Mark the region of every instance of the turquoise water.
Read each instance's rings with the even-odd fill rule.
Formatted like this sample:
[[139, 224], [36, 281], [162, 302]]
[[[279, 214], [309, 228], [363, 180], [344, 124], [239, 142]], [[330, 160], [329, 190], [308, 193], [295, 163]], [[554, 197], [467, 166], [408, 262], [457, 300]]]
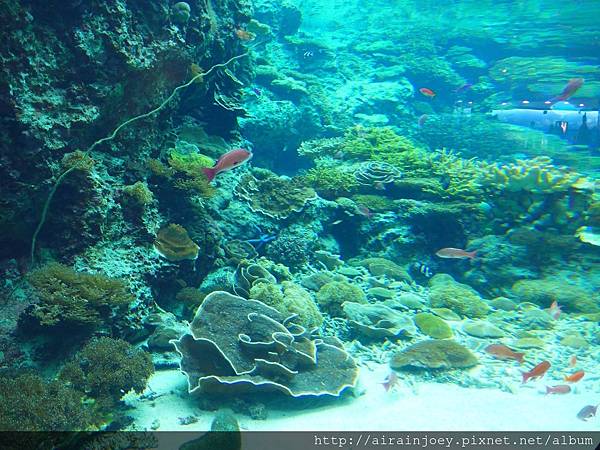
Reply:
[[[397, 430], [597, 430], [600, 295], [600, 152], [600, 3], [593, 1], [548, 2], [536, 1], [368, 1], [208, 2], [69, 2], [59, 8], [52, 2], [14, 2], [0, 14], [7, 36], [2, 46], [0, 169], [0, 283], [0, 430], [90, 430], [167, 431], [250, 430], [374, 429]], [[399, 423], [389, 417], [414, 407], [417, 411]], [[358, 422], [363, 410], [379, 411]]]

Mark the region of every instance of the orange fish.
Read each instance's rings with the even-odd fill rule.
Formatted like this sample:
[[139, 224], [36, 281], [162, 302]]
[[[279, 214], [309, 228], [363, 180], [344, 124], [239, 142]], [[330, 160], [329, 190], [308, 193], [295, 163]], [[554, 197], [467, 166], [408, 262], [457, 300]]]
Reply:
[[453, 248], [443, 248], [435, 252], [437, 256], [442, 258], [461, 259], [473, 259], [476, 257], [477, 251], [469, 252], [461, 249]]
[[234, 168], [248, 161], [252, 158], [252, 153], [247, 150], [241, 148], [237, 148], [228, 152], [220, 157], [216, 163], [212, 168], [206, 168], [202, 169], [208, 180], [210, 182], [220, 173]]
[[255, 34], [239, 28], [235, 30], [236, 37], [237, 36], [240, 40], [247, 41], [251, 41], [255, 39]]
[[516, 360], [521, 364], [523, 363], [524, 353], [519, 353], [514, 351], [508, 347], [504, 345], [500, 344], [492, 344], [487, 346], [484, 350], [487, 353], [493, 356], [494, 358], [502, 360]]
[[576, 366], [577, 362], [577, 357], [576, 355], [572, 355], [569, 360], [569, 364], [568, 364], [570, 368], [572, 368]]
[[528, 372], [523, 372], [522, 375], [523, 380], [522, 383], [526, 383], [530, 379], [535, 379], [543, 377], [546, 372], [547, 372], [551, 365], [548, 361], [543, 361], [537, 365], [532, 369]]
[[570, 392], [571, 392], [571, 387], [568, 385], [557, 385], [555, 386], [551, 386], [553, 387], [546, 386], [546, 395], [551, 394], [566, 394]]
[[422, 94], [426, 96], [431, 98], [435, 97], [436, 93], [430, 89], [428, 88], [420, 88], [419, 91]]
[[564, 379], [566, 381], [572, 383], [578, 382], [580, 380], [584, 377], [585, 373], [583, 370], [579, 370], [570, 375], [565, 376]]

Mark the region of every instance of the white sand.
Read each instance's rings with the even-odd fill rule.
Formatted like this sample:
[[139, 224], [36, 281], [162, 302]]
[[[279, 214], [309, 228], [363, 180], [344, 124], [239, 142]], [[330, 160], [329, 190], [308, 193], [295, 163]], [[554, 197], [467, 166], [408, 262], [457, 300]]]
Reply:
[[[564, 395], [543, 395], [545, 382], [531, 383], [517, 388], [516, 395], [496, 389], [463, 388], [455, 385], [429, 382], [418, 383], [414, 389], [406, 385], [401, 385], [391, 392], [385, 392], [380, 383], [389, 371], [385, 365], [379, 365], [370, 370], [361, 368], [360, 385], [364, 393], [356, 398], [351, 396], [321, 407], [293, 411], [269, 409], [267, 420], [254, 420], [244, 415], [237, 415], [242, 429], [255, 431], [302, 430], [402, 431], [598, 431], [600, 418], [596, 417], [586, 422], [577, 419], [576, 415], [584, 405], [600, 402], [600, 395], [586, 393], [584, 384], [578, 386], [577, 392]], [[204, 431], [209, 429], [214, 413], [200, 410], [196, 405], [197, 400], [187, 395], [187, 379], [177, 370], [157, 372], [149, 381], [149, 388], [161, 396], [152, 401], [131, 399], [127, 401], [136, 408], [129, 413], [135, 418], [137, 429], [150, 429], [153, 423], [162, 431]], [[179, 418], [195, 415], [200, 421], [189, 425], [180, 425]]]

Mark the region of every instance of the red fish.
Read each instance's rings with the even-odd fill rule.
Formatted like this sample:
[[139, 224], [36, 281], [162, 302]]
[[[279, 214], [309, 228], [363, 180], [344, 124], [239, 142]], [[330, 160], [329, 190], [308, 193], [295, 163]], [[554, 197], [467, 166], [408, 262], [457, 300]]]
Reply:
[[230, 151], [220, 157], [216, 163], [212, 168], [206, 168], [202, 169], [208, 180], [210, 182], [220, 173], [234, 168], [248, 161], [252, 158], [252, 153], [242, 148], [238, 148]]
[[543, 377], [546, 372], [547, 372], [551, 365], [548, 361], [543, 361], [537, 365], [532, 369], [528, 372], [522, 372], [523, 381], [521, 382], [526, 383], [530, 379], [535, 379]]
[[557, 385], [555, 386], [551, 386], [553, 387], [546, 386], [546, 395], [551, 394], [566, 394], [570, 392], [571, 392], [571, 387], [568, 385]]
[[385, 380], [379, 384], [382, 384], [386, 392], [388, 392], [399, 383], [399, 379], [395, 371], [391, 371], [387, 376]]
[[472, 260], [476, 257], [477, 251], [473, 251], [469, 252], [461, 249], [453, 248], [443, 248], [436, 252], [437, 256], [442, 258], [459, 259], [466, 259], [468, 258]]
[[566, 381], [572, 383], [578, 382], [580, 380], [584, 377], [585, 373], [583, 370], [579, 370], [570, 375], [565, 376], [564, 379]]
[[574, 78], [569, 80], [569, 81], [560, 94], [550, 100], [551, 102], [564, 101], [571, 97], [577, 90], [581, 88], [584, 83], [584, 78]]
[[426, 96], [431, 98], [435, 97], [436, 93], [430, 89], [428, 88], [420, 88], [419, 91], [422, 94]]
[[484, 350], [487, 353], [493, 356], [494, 358], [502, 360], [516, 360], [521, 364], [523, 363], [524, 353], [519, 353], [514, 351], [508, 347], [504, 345], [500, 344], [492, 344], [487, 346]]

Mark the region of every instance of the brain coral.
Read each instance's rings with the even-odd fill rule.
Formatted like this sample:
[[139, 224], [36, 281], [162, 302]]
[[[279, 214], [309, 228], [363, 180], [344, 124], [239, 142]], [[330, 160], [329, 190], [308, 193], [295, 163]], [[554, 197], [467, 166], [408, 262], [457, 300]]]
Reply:
[[227, 393], [244, 392], [278, 391], [293, 397], [330, 395], [337, 396], [345, 389], [354, 386], [357, 380], [358, 369], [354, 361], [343, 349], [337, 339], [315, 338], [301, 326], [291, 323], [295, 316], [287, 316], [257, 300], [249, 300], [221, 291], [215, 291], [205, 298], [189, 328], [189, 332], [178, 340], [172, 341], [181, 356], [180, 370], [187, 376], [189, 392], [223, 392]]

